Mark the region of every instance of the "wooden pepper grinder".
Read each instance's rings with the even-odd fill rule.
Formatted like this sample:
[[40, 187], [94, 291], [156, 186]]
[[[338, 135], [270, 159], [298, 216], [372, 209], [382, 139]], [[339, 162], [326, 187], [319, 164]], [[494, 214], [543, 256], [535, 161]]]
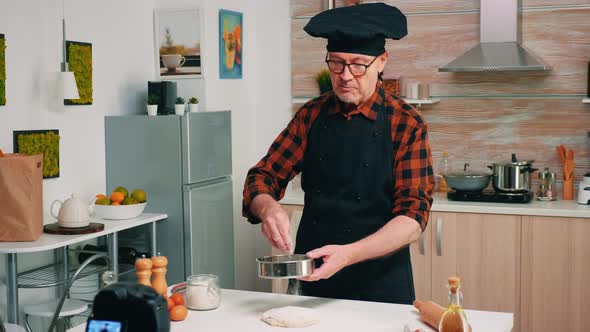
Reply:
[[135, 266], [137, 279], [139, 284], [141, 284], [152, 287], [151, 281], [152, 267], [153, 266], [151, 259], [143, 257], [139, 258], [135, 261]]
[[159, 254], [151, 258], [153, 267], [152, 266], [152, 271], [153, 277], [152, 286], [156, 292], [166, 298], [167, 292], [167, 287], [166, 274], [168, 261], [166, 257]]

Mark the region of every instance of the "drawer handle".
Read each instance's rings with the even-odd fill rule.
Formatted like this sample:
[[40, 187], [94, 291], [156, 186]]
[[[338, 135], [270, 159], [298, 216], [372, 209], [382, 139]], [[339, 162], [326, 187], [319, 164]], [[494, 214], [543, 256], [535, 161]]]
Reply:
[[425, 255], [424, 239], [424, 235], [422, 233], [419, 239], [419, 252], [421, 255]]
[[440, 216], [436, 221], [436, 241], [437, 255], [440, 256], [442, 255], [442, 234], [443, 220]]

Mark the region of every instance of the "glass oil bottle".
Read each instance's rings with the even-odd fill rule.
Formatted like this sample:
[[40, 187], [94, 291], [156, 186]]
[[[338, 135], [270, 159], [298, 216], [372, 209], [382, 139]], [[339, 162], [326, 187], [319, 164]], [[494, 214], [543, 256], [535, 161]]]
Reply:
[[454, 276], [448, 278], [448, 286], [449, 291], [448, 300], [448, 304], [439, 324], [439, 332], [469, 332], [470, 330], [467, 318], [462, 308], [462, 304], [463, 298], [460, 289], [460, 281], [459, 277]]

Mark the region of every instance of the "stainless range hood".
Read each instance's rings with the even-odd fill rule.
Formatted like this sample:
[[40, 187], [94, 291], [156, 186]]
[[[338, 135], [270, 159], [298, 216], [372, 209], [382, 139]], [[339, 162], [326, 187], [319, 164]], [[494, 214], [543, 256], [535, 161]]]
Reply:
[[546, 71], [552, 69], [543, 63], [529, 51], [521, 45], [522, 36], [520, 4], [518, 0], [481, 0], [480, 17], [480, 44], [474, 47], [450, 63], [440, 68], [438, 72], [473, 72], [496, 71]]

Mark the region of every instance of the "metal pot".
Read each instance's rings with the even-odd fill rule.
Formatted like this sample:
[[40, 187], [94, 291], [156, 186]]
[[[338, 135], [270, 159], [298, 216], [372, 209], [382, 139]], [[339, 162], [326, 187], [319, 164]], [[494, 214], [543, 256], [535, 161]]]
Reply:
[[475, 172], [471, 171], [470, 166], [467, 162], [464, 166], [464, 171], [461, 173], [454, 173], [443, 175], [449, 187], [458, 191], [469, 192], [477, 192], [481, 191], [487, 187], [489, 183], [491, 175], [484, 172]]
[[512, 160], [507, 162], [494, 163], [493, 166], [487, 166], [493, 171], [492, 180], [492, 184], [494, 189], [499, 192], [517, 193], [530, 191], [531, 187], [531, 174], [538, 170], [532, 167], [533, 160], [522, 161], [518, 161], [515, 154], [512, 154]]

